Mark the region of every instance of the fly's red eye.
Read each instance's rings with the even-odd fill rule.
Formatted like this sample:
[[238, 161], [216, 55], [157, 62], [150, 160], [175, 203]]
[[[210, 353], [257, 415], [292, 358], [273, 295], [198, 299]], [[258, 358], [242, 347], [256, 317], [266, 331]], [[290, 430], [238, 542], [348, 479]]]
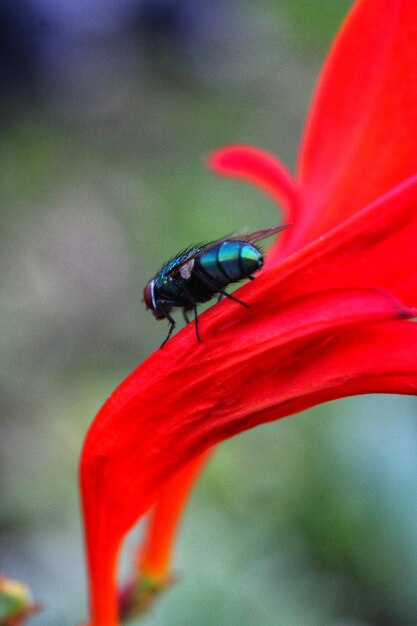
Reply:
[[154, 308], [153, 297], [153, 281], [151, 281], [145, 286], [144, 291], [144, 302], [147, 309], [153, 310], [155, 307]]

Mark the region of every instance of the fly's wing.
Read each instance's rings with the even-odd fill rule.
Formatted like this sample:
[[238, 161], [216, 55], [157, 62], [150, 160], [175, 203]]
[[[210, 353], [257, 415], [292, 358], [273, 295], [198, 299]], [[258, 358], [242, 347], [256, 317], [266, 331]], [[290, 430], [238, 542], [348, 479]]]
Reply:
[[290, 224], [285, 224], [273, 228], [260, 230], [246, 235], [239, 234], [235, 234], [227, 239], [231, 239], [248, 242], [248, 243], [253, 244], [278, 233], [290, 226]]
[[219, 241], [228, 240], [244, 240], [245, 236], [249, 235], [248, 234], [248, 230], [249, 230], [248, 226], [244, 226], [226, 235], [215, 242]]
[[252, 233], [245, 234], [246, 227], [243, 227], [230, 234], [213, 241], [201, 245], [200, 249], [195, 248], [195, 252], [189, 257], [198, 258], [207, 249], [223, 241], [229, 241], [233, 240], [253, 244], [276, 234], [290, 226], [292, 224], [287, 224], [272, 228], [256, 231]]

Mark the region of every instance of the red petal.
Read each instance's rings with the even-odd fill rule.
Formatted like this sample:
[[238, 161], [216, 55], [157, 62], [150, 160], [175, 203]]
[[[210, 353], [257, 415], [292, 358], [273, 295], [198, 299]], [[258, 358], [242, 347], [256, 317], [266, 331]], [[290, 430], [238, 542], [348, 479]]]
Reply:
[[417, 152], [415, 138], [417, 123], [417, 2], [413, 0], [360, 0], [355, 5], [337, 38], [323, 70], [310, 112], [300, 157], [299, 178], [303, 196], [303, 222], [297, 225], [296, 237], [292, 241], [293, 249], [327, 230], [417, 171]]
[[[326, 292], [290, 303], [279, 310], [272, 308], [266, 291], [263, 306], [254, 306], [245, 317], [239, 309], [238, 324], [217, 311], [239, 307], [234, 303], [223, 303], [201, 318], [204, 343], [196, 344], [193, 328], [188, 327], [142, 365], [118, 388], [101, 410], [87, 435], [81, 462], [81, 480], [94, 626], [112, 626], [117, 624], [115, 573], [118, 548], [125, 533], [159, 496], [165, 482], [187, 463], [215, 443], [266, 420], [288, 414], [288, 407], [296, 405], [298, 410], [314, 402], [314, 397], [327, 399], [343, 395], [343, 385], [349, 392], [356, 379], [354, 355], [346, 361], [349, 370], [325, 370], [331, 346], [337, 351], [345, 330], [354, 327], [353, 337], [360, 334], [358, 325], [401, 316], [407, 313], [399, 303], [384, 294], [370, 290]], [[416, 366], [415, 359], [403, 361], [404, 346], [398, 339], [387, 359], [372, 359], [370, 353], [361, 356], [361, 363], [367, 362], [373, 390], [376, 379], [388, 371], [394, 374], [389, 380], [392, 387], [383, 384], [381, 390], [397, 391], [396, 378], [401, 379], [400, 392], [412, 391]], [[417, 326], [403, 322], [410, 330], [407, 336], [407, 351], [417, 348]], [[342, 341], [343, 355], [347, 347]]]

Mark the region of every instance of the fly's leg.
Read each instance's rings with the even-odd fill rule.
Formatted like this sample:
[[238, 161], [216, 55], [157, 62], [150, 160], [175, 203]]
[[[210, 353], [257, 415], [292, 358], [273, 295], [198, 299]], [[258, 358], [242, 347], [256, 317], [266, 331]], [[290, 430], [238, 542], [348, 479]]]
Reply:
[[250, 308], [250, 305], [246, 303], [225, 291], [225, 290], [222, 289], [218, 291], [221, 295], [226, 297], [240, 304], [246, 308]]
[[223, 289], [218, 287], [218, 286], [202, 273], [193, 270], [194, 275], [200, 280], [212, 289], [215, 289], [217, 293], [218, 293], [222, 296], [226, 297], [240, 304], [246, 308], [250, 308], [248, 304], [240, 300], [231, 294], [230, 294]]
[[168, 333], [165, 339], [162, 343], [160, 347], [161, 350], [163, 347], [167, 342], [170, 338], [175, 327], [175, 322], [171, 316], [167, 317], [170, 325], [169, 328]]
[[187, 313], [188, 313], [188, 310], [184, 308], [183, 311], [182, 309], [184, 319], [187, 325], [190, 321], [190, 320]]
[[167, 336], [166, 337], [162, 344], [161, 343], [160, 349], [164, 348], [163, 347], [167, 342], [170, 338], [175, 327], [176, 323], [174, 319], [173, 318], [164, 307], [160, 304], [159, 305], [159, 306], [163, 312], [169, 323], [170, 324]]
[[[197, 305], [194, 299], [188, 289], [185, 281], [181, 281], [181, 286], [183, 290], [190, 302], [192, 306], [194, 312], [195, 326], [196, 336], [198, 341], [201, 342], [201, 339], [199, 334], [198, 321]], [[184, 315], [187, 320], [185, 309], [184, 311]]]

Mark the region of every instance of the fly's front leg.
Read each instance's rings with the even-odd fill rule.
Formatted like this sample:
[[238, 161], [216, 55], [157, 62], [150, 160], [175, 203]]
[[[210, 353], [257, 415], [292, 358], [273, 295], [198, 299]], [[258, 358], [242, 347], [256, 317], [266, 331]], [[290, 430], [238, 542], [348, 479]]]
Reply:
[[167, 315], [167, 319], [168, 319], [170, 325], [169, 328], [168, 333], [165, 339], [162, 343], [160, 347], [161, 350], [163, 347], [167, 342], [170, 338], [175, 327], [175, 321], [171, 316]]
[[161, 345], [160, 348], [161, 350], [163, 347], [167, 342], [170, 338], [172, 334], [175, 327], [176, 323], [174, 319], [163, 305], [163, 304], [160, 300], [158, 303], [159, 308], [161, 309], [169, 323], [169, 328], [168, 333], [165, 339]]

